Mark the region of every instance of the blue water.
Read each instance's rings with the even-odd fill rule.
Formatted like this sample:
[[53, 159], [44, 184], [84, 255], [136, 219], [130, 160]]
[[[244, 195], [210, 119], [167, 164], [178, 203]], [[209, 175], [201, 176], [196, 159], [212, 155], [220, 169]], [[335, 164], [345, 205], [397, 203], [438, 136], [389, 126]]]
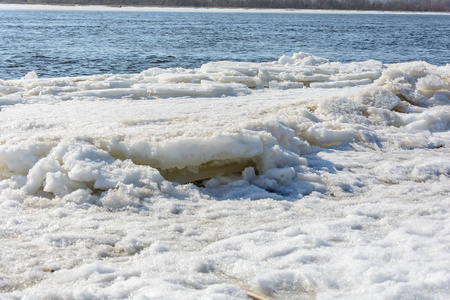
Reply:
[[41, 77], [75, 76], [108, 73], [136, 73], [152, 67], [180, 67], [189, 68], [198, 67], [207, 62], [222, 60], [249, 61], [274, 61], [281, 56], [303, 51], [335, 61], [347, 62], [374, 59], [389, 63], [421, 60], [438, 65], [450, 64], [450, 15], [315, 14], [219, 13], [141, 12], [48, 11], [0, 11], [0, 78], [5, 79], [19, 78], [33, 70]]

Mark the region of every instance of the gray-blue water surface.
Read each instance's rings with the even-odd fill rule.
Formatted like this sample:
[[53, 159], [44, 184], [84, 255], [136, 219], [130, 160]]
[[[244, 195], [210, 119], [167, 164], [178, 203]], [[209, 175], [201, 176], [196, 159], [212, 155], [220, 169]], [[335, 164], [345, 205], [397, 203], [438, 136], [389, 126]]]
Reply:
[[260, 62], [277, 60], [283, 54], [290, 55], [294, 52], [306, 52], [335, 61], [347, 62], [373, 59], [388, 63], [422, 60], [437, 65], [450, 64], [450, 15], [358, 14], [293, 14], [271, 13], [217, 13], [145, 12], [51, 11], [0, 11], [0, 78], [5, 79], [19, 78], [33, 70], [41, 77], [75, 76], [108, 73], [137, 73], [152, 67], [173, 67], [196, 68], [207, 62], [224, 60]]

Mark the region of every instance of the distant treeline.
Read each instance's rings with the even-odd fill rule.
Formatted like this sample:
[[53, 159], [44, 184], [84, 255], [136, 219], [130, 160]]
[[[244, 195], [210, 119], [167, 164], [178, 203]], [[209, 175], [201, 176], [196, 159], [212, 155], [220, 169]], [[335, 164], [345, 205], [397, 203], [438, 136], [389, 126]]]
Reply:
[[229, 8], [271, 8], [294, 9], [323, 9], [346, 10], [374, 10], [397, 11], [450, 11], [450, 0], [0, 0], [0, 3], [42, 4], [65, 5], [97, 5], [120, 6], [154, 6], [177, 7], [206, 7]]

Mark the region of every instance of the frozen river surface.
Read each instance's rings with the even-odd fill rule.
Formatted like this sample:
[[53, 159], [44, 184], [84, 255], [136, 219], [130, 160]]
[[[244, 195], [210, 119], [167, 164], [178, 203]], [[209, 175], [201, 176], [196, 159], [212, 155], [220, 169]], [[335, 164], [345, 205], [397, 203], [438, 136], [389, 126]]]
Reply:
[[137, 74], [47, 78], [40, 79], [33, 72], [21, 79], [0, 81], [0, 226], [1, 238], [0, 289], [2, 297], [17, 299], [77, 298], [82, 299], [128, 298], [145, 299], [246, 299], [248, 290], [277, 299], [341, 298], [392, 299], [446, 299], [450, 294], [450, 159], [450, 69], [421, 62], [386, 65], [376, 61], [334, 63], [302, 52], [270, 63], [232, 62], [211, 62], [198, 69], [149, 69]]

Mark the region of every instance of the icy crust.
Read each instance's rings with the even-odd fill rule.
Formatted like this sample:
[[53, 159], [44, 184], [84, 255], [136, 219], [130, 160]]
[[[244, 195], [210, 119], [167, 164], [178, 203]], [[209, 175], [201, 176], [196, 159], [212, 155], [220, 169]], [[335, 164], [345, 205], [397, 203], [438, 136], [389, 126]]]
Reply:
[[[171, 187], [173, 183], [192, 183], [212, 189], [227, 186], [254, 187], [262, 192], [255, 194], [297, 198], [315, 191], [329, 192], [331, 186], [318, 176], [314, 166], [304, 156], [324, 148], [337, 146], [374, 149], [416, 147], [448, 147], [448, 140], [437, 137], [435, 133], [449, 131], [450, 69], [417, 62], [385, 66], [375, 61], [345, 64], [335, 63], [304, 53], [298, 53], [290, 57], [284, 56], [274, 63], [243, 63], [221, 62], [206, 64], [197, 70], [172, 69], [168, 70], [150, 69], [136, 75], [107, 75], [73, 78], [39, 79], [33, 72], [19, 80], [2, 81], [0, 102], [5, 116], [0, 144], [1, 193], [18, 200], [33, 197], [53, 198], [68, 201], [95, 203], [113, 207], [128, 206], [131, 202], [116, 203], [110, 199], [117, 189], [136, 190], [139, 197], [149, 197]], [[225, 109], [241, 110], [240, 114], [222, 111], [220, 105], [234, 103], [236, 98], [185, 100], [173, 104], [167, 99], [155, 103], [103, 98], [147, 98], [151, 96], [216, 96], [224, 95], [240, 95], [247, 106], [242, 108], [230, 107]], [[254, 100], [263, 97], [278, 97], [282, 95], [291, 100], [273, 101], [268, 105]], [[448, 161], [436, 175], [448, 175]], [[168, 117], [147, 119], [159, 115], [167, 108]], [[19, 117], [29, 106], [31, 110], [23, 120]], [[207, 105], [212, 105], [209, 111], [198, 115]], [[45, 111], [54, 113], [54, 118], [48, 118]], [[73, 194], [82, 196], [81, 200], [73, 200]], [[269, 88], [250, 92], [249, 88]], [[14, 104], [25, 103], [25, 109]], [[139, 109], [145, 109], [142, 115], [137, 115]], [[44, 114], [33, 116], [40, 109]], [[69, 111], [77, 113], [68, 118]], [[79, 99], [75, 101], [63, 102], [69, 99]]]
[[367, 85], [375, 81], [375, 85], [381, 86], [406, 101], [415, 105], [428, 106], [441, 103], [445, 104], [448, 99], [449, 79], [449, 67], [438, 67], [422, 62], [407, 63], [388, 66], [376, 61], [355, 62], [346, 64], [334, 62], [305, 53], [295, 53], [292, 57], [282, 56], [278, 61], [263, 63], [233, 62], [224, 61], [208, 63], [197, 69], [173, 68], [169, 69], [151, 68], [139, 74], [109, 74], [78, 77], [54, 78], [38, 78], [34, 70], [19, 80], [0, 80], [0, 105], [35, 102], [35, 97], [43, 97], [60, 100], [106, 98], [117, 99], [147, 99], [177, 97], [210, 97], [248, 95], [252, 90], [266, 88], [272, 89], [315, 88], [340, 88]]

